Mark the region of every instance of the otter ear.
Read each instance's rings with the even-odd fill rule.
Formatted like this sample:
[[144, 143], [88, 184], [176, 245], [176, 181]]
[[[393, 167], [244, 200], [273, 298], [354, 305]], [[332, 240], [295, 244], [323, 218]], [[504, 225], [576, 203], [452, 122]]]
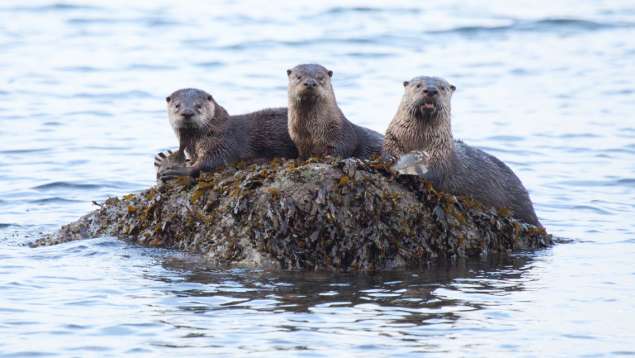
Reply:
[[213, 102], [213, 99], [211, 95], [208, 95], [207, 98], [207, 100], [211, 102], [212, 100]]
[[327, 70], [327, 73], [329, 77], [332, 77], [333, 73], [333, 71], [329, 70]]
[[403, 84], [404, 87], [407, 87], [409, 85], [409, 81], [404, 81]]
[[171, 100], [171, 96], [170, 98], [169, 96], [165, 98], [165, 99], [168, 104]]
[[286, 71], [288, 76], [291, 75], [292, 71], [291, 69], [287, 69], [287, 71]]
[[455, 86], [451, 84], [450, 83], [450, 88], [452, 91], [453, 93], [456, 89], [456, 86]]

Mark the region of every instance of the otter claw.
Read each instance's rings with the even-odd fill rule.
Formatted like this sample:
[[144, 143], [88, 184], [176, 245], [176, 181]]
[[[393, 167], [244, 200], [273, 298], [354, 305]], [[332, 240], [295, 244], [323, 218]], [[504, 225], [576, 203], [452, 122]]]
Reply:
[[162, 180], [168, 180], [184, 176], [190, 176], [192, 171], [188, 169], [190, 168], [173, 168], [171, 169], [167, 169], [158, 173], [158, 177]]
[[[154, 158], [154, 166], [158, 168], [159, 167], [163, 164], [163, 162], [169, 157], [164, 152], [160, 152], [156, 154]], [[169, 154], [169, 151], [168, 152]]]
[[154, 158], [154, 165], [159, 171], [161, 167], [166, 167], [174, 165], [181, 165], [187, 159], [183, 155], [178, 152], [174, 152], [173, 150], [168, 150], [164, 152], [157, 153]]

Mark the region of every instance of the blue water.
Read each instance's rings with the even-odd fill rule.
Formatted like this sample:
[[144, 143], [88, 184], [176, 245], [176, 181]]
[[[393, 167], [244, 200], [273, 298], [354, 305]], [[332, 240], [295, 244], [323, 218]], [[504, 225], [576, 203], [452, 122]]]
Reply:
[[[425, 352], [433, 356], [584, 356], [635, 355], [635, 4], [631, 1], [504, 1], [382, 2], [336, 1], [286, 2], [233, 1], [201, 3], [194, 1], [113, 1], [57, 2], [4, 0], [0, 10], [0, 356], [199, 356], [206, 354], [273, 356], [285, 355], [332, 356], [406, 355]], [[94, 209], [93, 201], [140, 190], [153, 184], [152, 154], [177, 144], [165, 115], [164, 97], [179, 87], [199, 87], [207, 90], [233, 114], [286, 104], [286, 69], [304, 62], [319, 62], [334, 71], [334, 86], [340, 105], [350, 120], [383, 132], [395, 111], [402, 93], [402, 82], [416, 75], [442, 75], [458, 87], [453, 100], [454, 134], [508, 162], [529, 189], [541, 221], [553, 234], [575, 240], [540, 252], [432, 267], [426, 271], [360, 275], [276, 273], [209, 268], [202, 259], [179, 253], [135, 247], [108, 237], [31, 250], [24, 244]]]

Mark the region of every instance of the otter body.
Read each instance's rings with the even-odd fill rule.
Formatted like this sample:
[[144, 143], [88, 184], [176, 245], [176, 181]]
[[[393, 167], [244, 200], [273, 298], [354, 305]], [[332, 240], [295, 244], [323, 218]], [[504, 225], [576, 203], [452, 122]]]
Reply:
[[307, 65], [299, 65], [287, 71], [289, 80], [288, 91], [289, 103], [288, 122], [289, 134], [298, 149], [298, 153], [301, 158], [305, 159], [311, 156], [330, 156], [367, 158], [381, 153], [383, 142], [383, 136], [375, 131], [356, 125], [347, 120], [337, 104], [331, 83], [332, 72], [320, 65], [309, 64]]
[[[179, 150], [168, 155], [158, 154], [155, 163], [158, 169], [158, 178], [167, 179], [177, 176], [196, 176], [202, 171], [211, 171], [217, 167], [243, 160], [262, 159], [269, 159], [277, 157], [290, 158], [297, 158], [297, 150], [288, 133], [287, 124], [287, 108], [266, 109], [246, 114], [230, 116], [224, 108], [215, 102], [212, 96], [204, 91], [196, 89], [180, 89], [166, 98], [170, 123], [179, 140]], [[187, 154], [190, 166], [185, 160]], [[183, 165], [174, 165], [175, 162]]]
[[486, 205], [501, 209], [506, 208], [511, 210], [514, 217], [531, 224], [541, 226], [528, 193], [519, 179], [508, 166], [493, 156], [459, 141], [453, 139], [451, 128], [451, 96], [456, 88], [443, 79], [431, 77], [417, 77], [409, 81], [404, 82], [405, 92], [397, 112], [386, 131], [383, 156], [389, 160], [395, 160], [412, 151], [424, 151], [427, 155], [425, 165], [428, 171], [422, 176], [431, 181], [436, 188], [453, 194], [470, 196]]

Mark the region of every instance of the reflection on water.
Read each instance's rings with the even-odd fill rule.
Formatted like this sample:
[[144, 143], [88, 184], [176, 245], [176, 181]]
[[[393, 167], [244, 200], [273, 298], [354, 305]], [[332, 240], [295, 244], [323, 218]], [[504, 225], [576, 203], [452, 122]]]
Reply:
[[[62, 356], [201, 355], [210, 353], [276, 355], [283, 351], [309, 355], [404, 355], [419, 352], [453, 356], [564, 356], [634, 354], [635, 271], [632, 264], [635, 251], [635, 124], [632, 119], [635, 108], [635, 8], [631, 1], [490, 2], [336, 1], [268, 3], [266, 12], [261, 2], [78, 1], [2, 1], [0, 9], [0, 255], [0, 356], [58, 355]], [[104, 238], [32, 250], [23, 244], [92, 210], [92, 202], [145, 188], [153, 183], [153, 154], [177, 143], [166, 119], [164, 97], [181, 86], [208, 89], [232, 114], [286, 104], [286, 69], [304, 62], [320, 62], [331, 69], [338, 102], [350, 120], [383, 132], [399, 104], [403, 81], [416, 75], [443, 75], [459, 87], [453, 98], [453, 128], [457, 137], [482, 148], [508, 163], [528, 187], [540, 218], [553, 234], [575, 240], [541, 252], [432, 266], [427, 270], [362, 275], [311, 273], [279, 273], [207, 267], [200, 257], [140, 248]]]
[[[419, 325], [430, 319], [457, 319], [452, 313], [457, 310], [472, 310], [481, 308], [478, 303], [468, 303], [434, 294], [436, 290], [442, 287], [449, 289], [466, 289], [470, 292], [501, 294], [522, 289], [522, 282], [517, 282], [530, 258], [524, 256], [517, 256], [510, 258], [495, 257], [482, 260], [460, 260], [454, 263], [432, 263], [427, 271], [415, 272], [387, 272], [370, 275], [290, 272], [270, 272], [216, 271], [210, 267], [192, 265], [191, 261], [171, 257], [162, 262], [163, 268], [180, 272], [176, 282], [163, 277], [146, 277], [165, 281], [201, 285], [200, 289], [191, 289], [172, 291], [177, 296], [190, 299], [192, 303], [211, 297], [230, 295], [235, 301], [222, 303], [223, 307], [236, 307], [262, 309], [260, 303], [270, 300], [265, 310], [280, 310], [299, 313], [305, 313], [315, 308], [336, 306], [342, 309], [372, 302], [381, 306], [392, 306], [404, 313], [395, 317], [396, 321], [388, 319], [386, 323], [410, 323]], [[200, 307], [204, 310], [213, 310], [215, 307]], [[258, 302], [254, 306], [249, 302]]]

